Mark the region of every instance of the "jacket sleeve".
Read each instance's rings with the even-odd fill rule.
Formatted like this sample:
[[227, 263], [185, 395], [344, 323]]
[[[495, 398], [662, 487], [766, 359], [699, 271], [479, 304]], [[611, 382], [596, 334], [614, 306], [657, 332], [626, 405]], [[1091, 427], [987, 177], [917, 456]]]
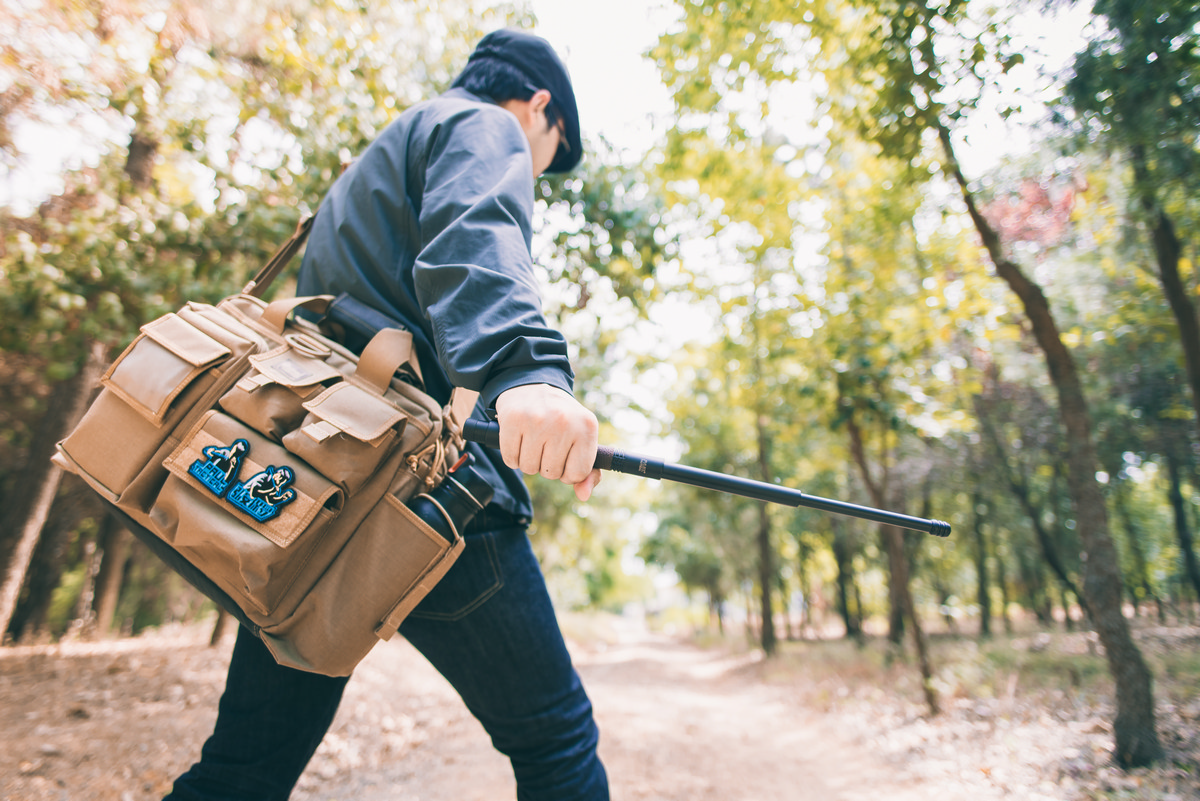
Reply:
[[530, 252], [533, 193], [532, 161], [523, 131], [510, 113], [498, 107], [477, 105], [448, 116], [433, 127], [425, 141], [417, 168], [423, 177], [419, 216], [421, 247], [414, 268], [415, 293], [431, 325], [439, 360], [454, 385], [479, 391], [485, 408], [491, 408], [498, 394], [514, 386], [543, 382], [571, 391], [573, 379], [565, 338], [545, 321]]

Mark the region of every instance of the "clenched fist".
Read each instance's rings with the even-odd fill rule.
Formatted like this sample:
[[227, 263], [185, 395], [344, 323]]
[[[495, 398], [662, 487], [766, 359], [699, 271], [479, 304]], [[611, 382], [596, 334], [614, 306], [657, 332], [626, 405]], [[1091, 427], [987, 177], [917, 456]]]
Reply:
[[574, 397], [561, 389], [547, 384], [530, 384], [512, 388], [500, 394], [495, 403], [497, 420], [500, 425], [500, 450], [505, 463], [528, 475], [537, 474], [545, 478], [573, 485], [577, 496], [582, 501], [586, 501], [600, 480], [600, 471], [593, 468], [598, 446], [598, 423], [595, 415], [576, 401]]

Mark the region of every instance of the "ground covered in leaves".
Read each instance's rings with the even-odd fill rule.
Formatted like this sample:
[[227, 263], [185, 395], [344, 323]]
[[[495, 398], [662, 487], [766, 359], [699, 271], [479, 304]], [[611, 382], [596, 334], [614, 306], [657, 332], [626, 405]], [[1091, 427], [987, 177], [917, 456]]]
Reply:
[[[785, 643], [779, 656], [765, 661], [752, 649], [704, 646], [653, 634], [629, 620], [569, 621], [577, 662], [595, 704], [614, 801], [822, 801], [1000, 799], [1158, 799], [1168, 801], [1200, 800], [1200, 628], [1139, 629], [1138, 637], [1157, 677], [1160, 731], [1168, 757], [1153, 768], [1124, 772], [1111, 766], [1111, 688], [1094, 639], [1080, 632], [1001, 637], [984, 644], [958, 637], [934, 638], [942, 714], [928, 716], [912, 665], [894, 657], [882, 643], [833, 641]], [[7, 801], [140, 801], [161, 798], [176, 775], [190, 765], [212, 725], [231, 643], [208, 647], [208, 627], [198, 625], [149, 633], [136, 639], [0, 648], [0, 799]], [[336, 721], [294, 794], [295, 801], [490, 801], [516, 795], [507, 764], [441, 678], [405, 642], [378, 646], [354, 675]]]

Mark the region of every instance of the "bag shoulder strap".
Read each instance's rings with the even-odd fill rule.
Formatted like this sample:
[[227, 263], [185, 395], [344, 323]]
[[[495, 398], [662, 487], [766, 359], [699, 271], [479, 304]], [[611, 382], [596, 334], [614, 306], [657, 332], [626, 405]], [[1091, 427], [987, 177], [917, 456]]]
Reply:
[[303, 245], [312, 227], [314, 215], [308, 215], [299, 222], [295, 231], [292, 235], [275, 253], [252, 280], [242, 290], [242, 294], [260, 298]]

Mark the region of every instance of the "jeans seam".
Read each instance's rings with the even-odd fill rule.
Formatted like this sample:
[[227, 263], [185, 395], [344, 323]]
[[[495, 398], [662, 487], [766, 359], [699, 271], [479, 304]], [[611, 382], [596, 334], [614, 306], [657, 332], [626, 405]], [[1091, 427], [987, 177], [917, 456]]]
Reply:
[[499, 563], [493, 536], [479, 537], [486, 549], [495, 579], [494, 583], [485, 590], [466, 606], [452, 612], [423, 612], [418, 609], [413, 611], [408, 617], [419, 619], [452, 622], [461, 620], [477, 609], [502, 589], [505, 585], [503, 573]]

